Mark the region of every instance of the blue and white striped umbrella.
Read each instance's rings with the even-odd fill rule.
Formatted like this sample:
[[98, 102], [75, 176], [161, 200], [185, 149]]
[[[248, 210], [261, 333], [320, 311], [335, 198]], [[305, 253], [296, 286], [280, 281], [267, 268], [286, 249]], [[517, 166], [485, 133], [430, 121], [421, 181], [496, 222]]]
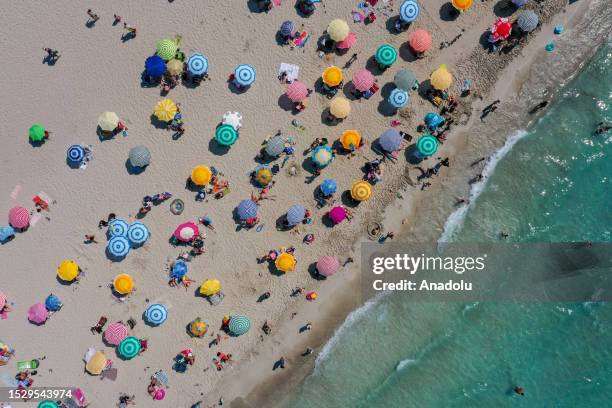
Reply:
[[241, 64], [236, 68], [235, 73], [235, 80], [237, 84], [244, 87], [249, 86], [254, 83], [256, 76], [255, 70], [252, 66], [245, 64]]
[[418, 16], [419, 12], [419, 7], [418, 3], [414, 0], [404, 0], [400, 7], [400, 19], [405, 22], [409, 23], [415, 21]]
[[206, 57], [202, 54], [198, 53], [193, 53], [189, 58], [187, 62], [187, 68], [190, 73], [194, 75], [202, 75], [208, 72], [208, 61]]
[[127, 231], [127, 237], [132, 244], [133, 245], [140, 245], [144, 243], [148, 239], [149, 235], [149, 231], [146, 225], [140, 222], [135, 222], [130, 224]]
[[287, 212], [287, 219], [289, 226], [294, 226], [299, 224], [303, 222], [305, 215], [306, 209], [301, 205], [292, 205]]
[[325, 179], [320, 186], [321, 193], [327, 196], [328, 195], [335, 193], [337, 189], [337, 184], [335, 180], [333, 179]]
[[86, 155], [85, 151], [82, 146], [78, 145], [72, 145], [68, 148], [67, 152], [67, 156], [69, 161], [76, 163], [83, 161]]
[[257, 216], [257, 205], [254, 201], [250, 200], [245, 200], [241, 201], [237, 207], [237, 213], [238, 217], [242, 220], [246, 220]]
[[391, 106], [395, 108], [401, 108], [406, 106], [409, 102], [409, 96], [407, 92], [396, 87], [391, 93], [388, 100]]
[[128, 227], [129, 227], [127, 223], [127, 222], [122, 219], [115, 219], [109, 223], [108, 230], [109, 235], [112, 237], [118, 236], [127, 237]]
[[163, 323], [167, 318], [167, 310], [165, 306], [161, 304], [153, 304], [148, 307], [145, 313], [145, 318], [147, 322], [151, 325], [157, 326]]
[[294, 25], [292, 21], [285, 21], [281, 24], [280, 31], [282, 35], [287, 37], [291, 35], [292, 34], [294, 29]]
[[130, 244], [127, 238], [123, 236], [115, 236], [110, 239], [107, 244], [107, 249], [110, 255], [119, 258], [123, 258], [129, 253], [130, 249]]
[[383, 132], [379, 138], [379, 143], [382, 148], [383, 149], [388, 152], [393, 152], [399, 150], [403, 139], [400, 133], [395, 129], [389, 129]]

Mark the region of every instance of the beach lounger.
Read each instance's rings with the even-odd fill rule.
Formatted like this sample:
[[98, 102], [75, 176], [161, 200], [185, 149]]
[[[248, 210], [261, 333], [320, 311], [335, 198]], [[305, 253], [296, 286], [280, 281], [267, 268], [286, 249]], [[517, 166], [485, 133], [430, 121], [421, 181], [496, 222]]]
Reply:
[[220, 293], [207, 297], [207, 299], [211, 305], [215, 306], [217, 305], [223, 300], [224, 296], [223, 292], [218, 292]]
[[17, 362], [17, 369], [20, 371], [30, 370], [37, 369], [39, 366], [39, 361], [35, 359], [31, 360], [25, 361], [21, 361]]

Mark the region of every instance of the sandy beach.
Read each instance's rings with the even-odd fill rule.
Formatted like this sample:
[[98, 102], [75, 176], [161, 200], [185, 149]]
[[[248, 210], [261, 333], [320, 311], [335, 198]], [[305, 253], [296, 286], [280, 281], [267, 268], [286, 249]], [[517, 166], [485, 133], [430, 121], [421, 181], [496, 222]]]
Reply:
[[[405, 33], [391, 33], [385, 23], [398, 14], [399, 2], [377, 12], [378, 20], [368, 25], [349, 22], [355, 4], [330, 0], [319, 3], [313, 17], [301, 18], [288, 1], [266, 13], [254, 13], [250, 3], [239, 1], [207, 5], [191, 0], [166, 1], [94, 2], [82, 7], [63, 0], [47, 4], [27, 1], [7, 7], [1, 15], [5, 62], [4, 87], [9, 92], [2, 108], [8, 119], [0, 124], [3, 137], [0, 213], [18, 205], [34, 210], [32, 198], [42, 191], [54, 200], [49, 212], [0, 248], [3, 269], [0, 287], [13, 310], [0, 323], [0, 339], [16, 349], [10, 364], [0, 367], [1, 385], [16, 374], [15, 361], [41, 358], [34, 386], [81, 387], [93, 407], [114, 407], [121, 392], [136, 396], [136, 406], [190, 406], [201, 399], [203, 406], [216, 405], [221, 397], [232, 406], [272, 406], [268, 399], [290, 391], [309, 372], [321, 348], [349, 313], [365, 301], [355, 294], [359, 281], [359, 261], [348, 265], [325, 281], [314, 280], [309, 271], [322, 254], [359, 260], [359, 242], [365, 239], [366, 224], [375, 221], [405, 240], [437, 240], [458, 198], [470, 196], [468, 181], [483, 168], [469, 165], [480, 157], [487, 157], [502, 146], [511, 132], [484, 141], [475, 131], [487, 126], [478, 120], [479, 110], [497, 98], [503, 102], [487, 121], [508, 120], [509, 129], [524, 127], [526, 87], [535, 92], [554, 88], [552, 83], [533, 90], [528, 84], [538, 75], [531, 68], [547, 56], [543, 46], [554, 38], [551, 27], [562, 22], [570, 34], [590, 16], [589, 11], [606, 3], [582, 0], [567, 7], [562, 0], [549, 0], [527, 5], [538, 13], [544, 26], [528, 38], [528, 43], [505, 55], [489, 54], [479, 42], [498, 14], [517, 15], [494, 7], [491, 1], [478, 2], [455, 19], [441, 18], [442, 0], [422, 2], [419, 18]], [[363, 162], [378, 158], [369, 146], [395, 120], [402, 122], [398, 128], [416, 137], [416, 127], [434, 106], [413, 91], [409, 108], [397, 114], [389, 113], [384, 99], [399, 68], [410, 68], [422, 82], [442, 63], [448, 65], [455, 79], [450, 92], [457, 94], [464, 78], [473, 81], [471, 96], [460, 99], [454, 117], [458, 126], [427, 165], [449, 156], [451, 165], [424, 190], [410, 185], [418, 174], [400, 152], [398, 162], [388, 165], [383, 181], [374, 186], [372, 198], [356, 207], [354, 220], [330, 228], [322, 221], [330, 207], [315, 209], [314, 191], [324, 177], [334, 177], [341, 193], [362, 177]], [[295, 140], [295, 163], [310, 161], [302, 153], [317, 136], [336, 141], [346, 129], [358, 129], [368, 144], [353, 157], [339, 155], [313, 183], [306, 183], [308, 165], [295, 177], [281, 170], [271, 191], [277, 200], [262, 200], [258, 213], [263, 228], [237, 231], [232, 213], [239, 202], [256, 190], [248, 176], [258, 165], [254, 158], [265, 139], [279, 131]], [[315, 91], [305, 111], [295, 115], [279, 106], [287, 86], [276, 79], [282, 62], [299, 65], [299, 80], [312, 88], [326, 66], [343, 66], [353, 52], [359, 57], [344, 73], [346, 83], [357, 68], [372, 68], [381, 89], [371, 99], [351, 101], [351, 115], [338, 126], [325, 125], [322, 113], [330, 101]], [[180, 84], [167, 95], [181, 105], [187, 132], [175, 141], [167, 130], [156, 127], [151, 118], [155, 104], [162, 99], [159, 87], [141, 87], [144, 60], [154, 53], [157, 40], [182, 36], [182, 52], [203, 52], [208, 58], [210, 79], [195, 87]], [[117, 263], [105, 256], [106, 233], [97, 224], [111, 212], [129, 222], [135, 221], [143, 197], [165, 191], [186, 202], [182, 215], [172, 215], [167, 202], [155, 207], [142, 219], [152, 233], [148, 242]], [[168, 267], [184, 249], [168, 242], [177, 225], [206, 215], [214, 220], [214, 231], [206, 229], [205, 253], [190, 261], [188, 276], [195, 281], [189, 288], [168, 286]], [[133, 318], [137, 323], [130, 334], [148, 340], [148, 351], [127, 362], [89, 330], [102, 315], [112, 322]], [[210, 196], [198, 203], [184, 184], [195, 165], [214, 166], [230, 184], [230, 193], [218, 200]], [[346, 19], [359, 41], [347, 54], [319, 56], [315, 44], [333, 18]], [[239, 111], [243, 117], [239, 140], [225, 154], [219, 154], [212, 139], [225, 111]], [[84, 372], [83, 355], [90, 346], [105, 352], [117, 370], [116, 380], [101, 380]], [[296, 271], [280, 275], [257, 259], [271, 250], [294, 245], [297, 264]], [[312, 210], [312, 224], [302, 226], [300, 235], [276, 229], [277, 220], [295, 203]], [[95, 132], [98, 115], [106, 110], [116, 112], [129, 128], [128, 135], [102, 141]], [[26, 320], [28, 308], [52, 293], [60, 297], [65, 306], [40, 327]], [[292, 20], [311, 34], [305, 48], [279, 47], [275, 39], [282, 21]], [[240, 314], [251, 318], [251, 331], [237, 338], [223, 334], [219, 345], [208, 347], [218, 333], [224, 316]], [[257, 80], [245, 93], [233, 93], [226, 80], [238, 64], [251, 64], [257, 71]], [[433, 46], [423, 59], [415, 59], [406, 45], [407, 34], [420, 27], [432, 32]], [[399, 50], [398, 62], [384, 73], [374, 70], [370, 59], [381, 43], [389, 43]], [[93, 158], [84, 170], [67, 167], [66, 150], [72, 143], [92, 146]], [[128, 150], [140, 144], [151, 150], [151, 163], [142, 174], [130, 174], [127, 168]], [[160, 368], [168, 374], [170, 387], [163, 402], [153, 402], [146, 391], [150, 376]], [[56, 269], [63, 259], [74, 259], [84, 271], [78, 284], [61, 285], [56, 278]], [[122, 302], [112, 295], [109, 283], [118, 273], [132, 274], [137, 290]], [[208, 278], [220, 279], [225, 299], [215, 307], [196, 294], [199, 285]], [[168, 307], [168, 320], [158, 328], [145, 325], [141, 315], [154, 302]], [[197, 362], [182, 374], [171, 370], [173, 357], [186, 347], [194, 350]], [[40, 148], [27, 143], [27, 128], [41, 122], [52, 134]], [[210, 326], [202, 339], [188, 337], [185, 326], [197, 316]], [[113, 25], [113, 13], [138, 28], [138, 37], [122, 42], [123, 24]], [[61, 57], [53, 67], [42, 63], [44, 46], [60, 50]], [[217, 372], [212, 360], [219, 351], [233, 354], [233, 361]], [[315, 302], [290, 294], [296, 286], [319, 293]], [[88, 6], [101, 17], [93, 26], [86, 26]], [[287, 369], [271, 371], [279, 356], [287, 357]], [[260, 329], [265, 320], [273, 327], [269, 337]], [[85, 234], [95, 234], [98, 243], [84, 243]], [[299, 354], [309, 346], [316, 352], [305, 359]], [[439, 45], [462, 34], [453, 45], [440, 49]], [[305, 233], [314, 234], [312, 245], [302, 243]], [[299, 333], [306, 321], [314, 323], [311, 331]], [[267, 290], [272, 296], [261, 303], [256, 300]], [[305, 129], [299, 130], [291, 124], [295, 118]], [[568, 66], [563, 78], [577, 68]]]

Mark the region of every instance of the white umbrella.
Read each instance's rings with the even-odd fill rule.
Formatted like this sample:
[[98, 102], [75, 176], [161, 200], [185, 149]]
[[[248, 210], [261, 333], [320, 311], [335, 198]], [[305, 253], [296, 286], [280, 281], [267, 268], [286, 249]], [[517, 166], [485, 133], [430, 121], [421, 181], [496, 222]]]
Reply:
[[224, 124], [228, 124], [232, 126], [236, 130], [237, 130], [242, 127], [242, 115], [238, 112], [229, 112], [229, 111], [224, 114], [222, 122]]

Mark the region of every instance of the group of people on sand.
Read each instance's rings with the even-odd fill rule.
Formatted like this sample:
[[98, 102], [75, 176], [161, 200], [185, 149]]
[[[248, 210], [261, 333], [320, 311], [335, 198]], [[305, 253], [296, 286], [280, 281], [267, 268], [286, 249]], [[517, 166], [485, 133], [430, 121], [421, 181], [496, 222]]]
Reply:
[[228, 354], [221, 352], [217, 352], [216, 356], [217, 357], [212, 359], [213, 362], [218, 372], [222, 370], [224, 366], [222, 365], [224, 364], [232, 362], [232, 354]]
[[[142, 206], [139, 210], [138, 213], [141, 217], [145, 215], [151, 211], [152, 207], [160, 204], [166, 200], [172, 198], [172, 194], [168, 192], [162, 192], [164, 193], [159, 193], [152, 196], [145, 196], [142, 201]], [[101, 223], [104, 221], [100, 221]]]

